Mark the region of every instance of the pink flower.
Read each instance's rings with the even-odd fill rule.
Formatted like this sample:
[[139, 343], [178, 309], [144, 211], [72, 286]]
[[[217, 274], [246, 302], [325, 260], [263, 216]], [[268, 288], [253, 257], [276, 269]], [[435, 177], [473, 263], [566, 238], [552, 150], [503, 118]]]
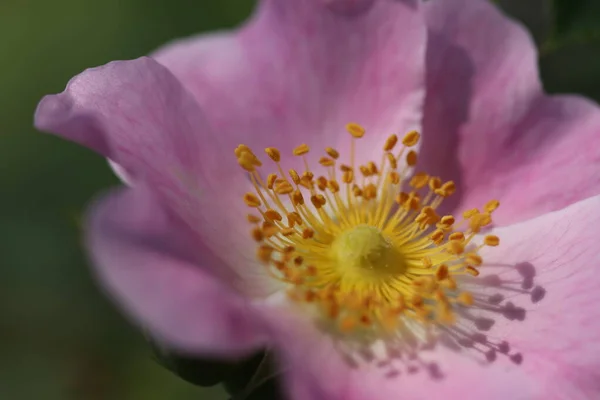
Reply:
[[[148, 58], [113, 63], [83, 72], [71, 81], [64, 93], [43, 98], [36, 113], [36, 126], [86, 146], [114, 162], [129, 185], [105, 196], [92, 207], [87, 223], [87, 246], [100, 280], [128, 314], [170, 346], [202, 355], [238, 356], [265, 346], [275, 349], [284, 370], [289, 396], [294, 399], [591, 399], [600, 397], [600, 258], [595, 251], [600, 233], [600, 111], [594, 103], [576, 96], [545, 96], [538, 78], [535, 47], [525, 30], [484, 0], [433, 0], [426, 2], [387, 0], [263, 0], [251, 20], [238, 30], [204, 35], [170, 44]], [[304, 158], [315, 177], [305, 174]], [[251, 225], [248, 212], [262, 221]]]

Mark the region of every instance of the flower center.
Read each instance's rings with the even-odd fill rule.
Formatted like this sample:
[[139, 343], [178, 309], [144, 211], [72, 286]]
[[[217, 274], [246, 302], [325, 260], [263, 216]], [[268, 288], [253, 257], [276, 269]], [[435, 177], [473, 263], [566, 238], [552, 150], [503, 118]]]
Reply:
[[[401, 254], [391, 241], [385, 237], [377, 227], [366, 225], [359, 225], [343, 232], [333, 241], [331, 248], [333, 256], [336, 260], [341, 274], [350, 272], [359, 273], [373, 273], [385, 275], [401, 274], [405, 271], [406, 267]], [[352, 268], [355, 271], [345, 271]]]
[[349, 161], [342, 164], [338, 150], [328, 147], [319, 161], [318, 177], [310, 167], [306, 155], [311, 150], [305, 143], [293, 149], [293, 156], [303, 158], [304, 171], [290, 170], [285, 172], [280, 164], [281, 152], [272, 146], [264, 150], [275, 165], [276, 171], [265, 176], [258, 172], [263, 163], [247, 145], [240, 145], [234, 150], [238, 163], [248, 173], [255, 190], [244, 195], [244, 202], [257, 212], [248, 215], [248, 220], [253, 226], [251, 234], [257, 243], [257, 256], [272, 277], [286, 284], [291, 299], [312, 308], [319, 319], [348, 337], [377, 338], [383, 335], [401, 336], [418, 322], [423, 329], [455, 323], [457, 308], [473, 305], [473, 296], [459, 288], [460, 276], [477, 276], [483, 261], [478, 251], [484, 246], [497, 246], [500, 238], [487, 234], [478, 245], [476, 236], [482, 228], [491, 224], [493, 211], [500, 205], [496, 200], [489, 201], [482, 211], [475, 209], [464, 212], [460, 222], [452, 215], [440, 215], [437, 211], [443, 200], [456, 191], [453, 181], [444, 182], [439, 178], [422, 172], [412, 173], [418, 157], [416, 151], [409, 149], [418, 143], [420, 135], [413, 130], [400, 139], [394, 134], [385, 141], [380, 162], [370, 161], [363, 165], [355, 165], [355, 142], [365, 135], [365, 128], [353, 122], [346, 127], [351, 137]]

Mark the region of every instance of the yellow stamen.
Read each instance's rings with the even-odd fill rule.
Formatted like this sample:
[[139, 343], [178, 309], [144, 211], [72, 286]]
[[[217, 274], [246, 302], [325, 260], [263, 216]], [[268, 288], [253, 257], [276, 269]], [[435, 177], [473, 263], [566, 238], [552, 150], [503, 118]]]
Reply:
[[[351, 336], [358, 332], [391, 335], [408, 327], [407, 322], [414, 321], [424, 324], [452, 325], [458, 319], [454, 307], [474, 305], [473, 295], [458, 288], [462, 275], [478, 276], [484, 261], [478, 251], [485, 246], [498, 246], [501, 240], [495, 235], [486, 235], [480, 245], [474, 243], [477, 232], [492, 223], [492, 214], [500, 205], [496, 199], [483, 205], [483, 212], [475, 209], [464, 212], [460, 221], [454, 215], [441, 215], [436, 211], [445, 198], [453, 195], [457, 189], [455, 183], [421, 172], [408, 175], [419, 159], [416, 150], [406, 150], [418, 144], [420, 137], [417, 131], [408, 132], [400, 142], [397, 135], [391, 135], [385, 142], [379, 163], [370, 160], [361, 166], [354, 163], [355, 142], [365, 135], [366, 131], [360, 124], [351, 123], [346, 126], [351, 142], [349, 159], [340, 164], [340, 153], [332, 147], [327, 147], [315, 170], [311, 171], [305, 156], [310, 150], [308, 145], [302, 144], [293, 150], [293, 155], [303, 157], [305, 171], [290, 170], [286, 175], [280, 165], [281, 153], [273, 146], [264, 150], [274, 163], [277, 173], [270, 173], [264, 182], [257, 169], [263, 165], [248, 146], [239, 145], [234, 152], [240, 166], [249, 174], [255, 190], [244, 195], [243, 201], [263, 217], [248, 215], [248, 221], [253, 224], [251, 236], [257, 243], [257, 257], [267, 268], [270, 276], [288, 285], [290, 299], [313, 306], [319, 317], [329, 321], [342, 334]], [[406, 160], [406, 166], [398, 170], [398, 160]], [[399, 144], [396, 156], [390, 152]], [[342, 177], [336, 177], [337, 164]], [[324, 174], [315, 178], [315, 171]]]

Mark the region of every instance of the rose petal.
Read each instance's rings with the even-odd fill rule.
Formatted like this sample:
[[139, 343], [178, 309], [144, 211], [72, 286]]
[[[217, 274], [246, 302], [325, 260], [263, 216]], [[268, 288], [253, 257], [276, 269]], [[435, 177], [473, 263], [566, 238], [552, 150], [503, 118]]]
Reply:
[[[289, 368], [287, 377], [293, 399], [357, 399], [406, 398], [412, 399], [453, 398], [496, 399], [596, 398], [600, 393], [600, 310], [597, 305], [600, 300], [600, 277], [595, 268], [600, 262], [600, 256], [595, 248], [600, 232], [600, 195], [574, 204], [564, 209], [519, 224], [497, 229], [495, 233], [501, 238], [501, 246], [482, 250], [485, 263], [473, 285], [474, 293], [482, 298], [484, 305], [469, 308], [458, 326], [466, 332], [476, 333], [495, 345], [489, 347], [475, 346], [486, 351], [493, 351], [494, 361], [489, 361], [482, 352], [459, 346], [455, 348], [440, 340], [432, 350], [420, 350], [414, 360], [405, 356], [386, 366], [356, 356], [357, 366], [353, 367], [342, 358], [338, 349], [343, 343], [333, 346], [332, 339], [292, 314], [278, 315], [271, 320], [272, 333]], [[485, 297], [500, 294], [505, 298], [496, 308], [485, 304]], [[485, 326], [475, 322], [481, 317], [493, 321]], [[501, 342], [507, 343], [506, 354], [502, 354]]]
[[[344, 127], [347, 122], [361, 122], [375, 137], [377, 150], [384, 139], [394, 131], [404, 132], [419, 126], [423, 96], [423, 64], [425, 40], [424, 29], [420, 14], [412, 7], [400, 2], [378, 1], [366, 12], [349, 15], [332, 11], [324, 0], [287, 1], [283, 0], [264, 0], [251, 21], [238, 32], [204, 35], [178, 42], [158, 51], [154, 57], [172, 71], [194, 95], [212, 123], [234, 145], [247, 142], [258, 149], [268, 146], [279, 146], [288, 159], [292, 148], [302, 143], [317, 147], [319, 154], [325, 146], [346, 146], [349, 141]], [[361, 151], [372, 153], [374, 145], [360, 146]]]
[[231, 268], [236, 269], [239, 278], [231, 283], [253, 294], [269, 294], [273, 289], [262, 268], [258, 267], [253, 257], [255, 243], [251, 240], [245, 220], [247, 210], [241, 198], [251, 186], [245, 174], [237, 165], [232, 149], [222, 143], [222, 136], [215, 134], [192, 97], [166, 68], [149, 58], [142, 58], [132, 61], [114, 62], [102, 67], [87, 70], [72, 80], [62, 94], [44, 97], [36, 112], [36, 126], [92, 148], [118, 165], [127, 182], [144, 183], [158, 193], [162, 199], [178, 217], [198, 234], [198, 240], [206, 244]]
[[479, 207], [492, 198], [498, 198], [502, 203], [495, 220], [496, 224], [505, 225], [558, 209], [600, 192], [600, 148], [589, 144], [600, 141], [600, 109], [592, 102], [573, 96], [544, 96], [538, 75], [536, 49], [528, 33], [518, 24], [505, 17], [489, 1], [473, 0], [444, 0], [427, 2], [424, 7], [430, 34], [427, 53], [427, 94], [424, 123], [424, 140], [421, 152], [421, 167], [429, 172], [457, 182], [460, 196], [454, 200], [459, 209]]
[[221, 265], [202, 245], [194, 242], [194, 237], [185, 235], [185, 229], [168, 215], [152, 197], [149, 191], [136, 187], [136, 189], [125, 189], [109, 195], [93, 207], [87, 223], [88, 229], [87, 244], [97, 270], [97, 275], [109, 292], [135, 320], [148, 327], [152, 335], [160, 341], [176, 349], [188, 352], [223, 355], [237, 355], [251, 351], [262, 343], [261, 329], [250, 305], [211, 274], [205, 264]]

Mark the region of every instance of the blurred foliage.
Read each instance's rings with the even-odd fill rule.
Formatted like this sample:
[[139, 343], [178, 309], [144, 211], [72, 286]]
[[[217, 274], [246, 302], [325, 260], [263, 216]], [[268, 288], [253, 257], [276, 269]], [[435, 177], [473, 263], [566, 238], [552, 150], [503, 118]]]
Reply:
[[[153, 358], [142, 336], [125, 321], [95, 286], [79, 243], [78, 218], [91, 198], [117, 182], [101, 158], [77, 146], [34, 131], [31, 124], [35, 105], [44, 94], [61, 91], [69, 78], [86, 68], [113, 60], [138, 57], [175, 38], [199, 32], [235, 26], [248, 15], [253, 5], [249, 0], [190, 1], [186, 0], [1, 0], [0, 5], [0, 82], [0, 184], [3, 189], [0, 207], [0, 398], [14, 400], [45, 399], [103, 400], [108, 399], [154, 400], [223, 399], [227, 396], [220, 388], [204, 389], [193, 386], [165, 371]], [[551, 92], [575, 92], [600, 100], [600, 44], [597, 36], [600, 25], [600, 0], [497, 0], [502, 7], [529, 27], [542, 50], [540, 65], [545, 87]]]

